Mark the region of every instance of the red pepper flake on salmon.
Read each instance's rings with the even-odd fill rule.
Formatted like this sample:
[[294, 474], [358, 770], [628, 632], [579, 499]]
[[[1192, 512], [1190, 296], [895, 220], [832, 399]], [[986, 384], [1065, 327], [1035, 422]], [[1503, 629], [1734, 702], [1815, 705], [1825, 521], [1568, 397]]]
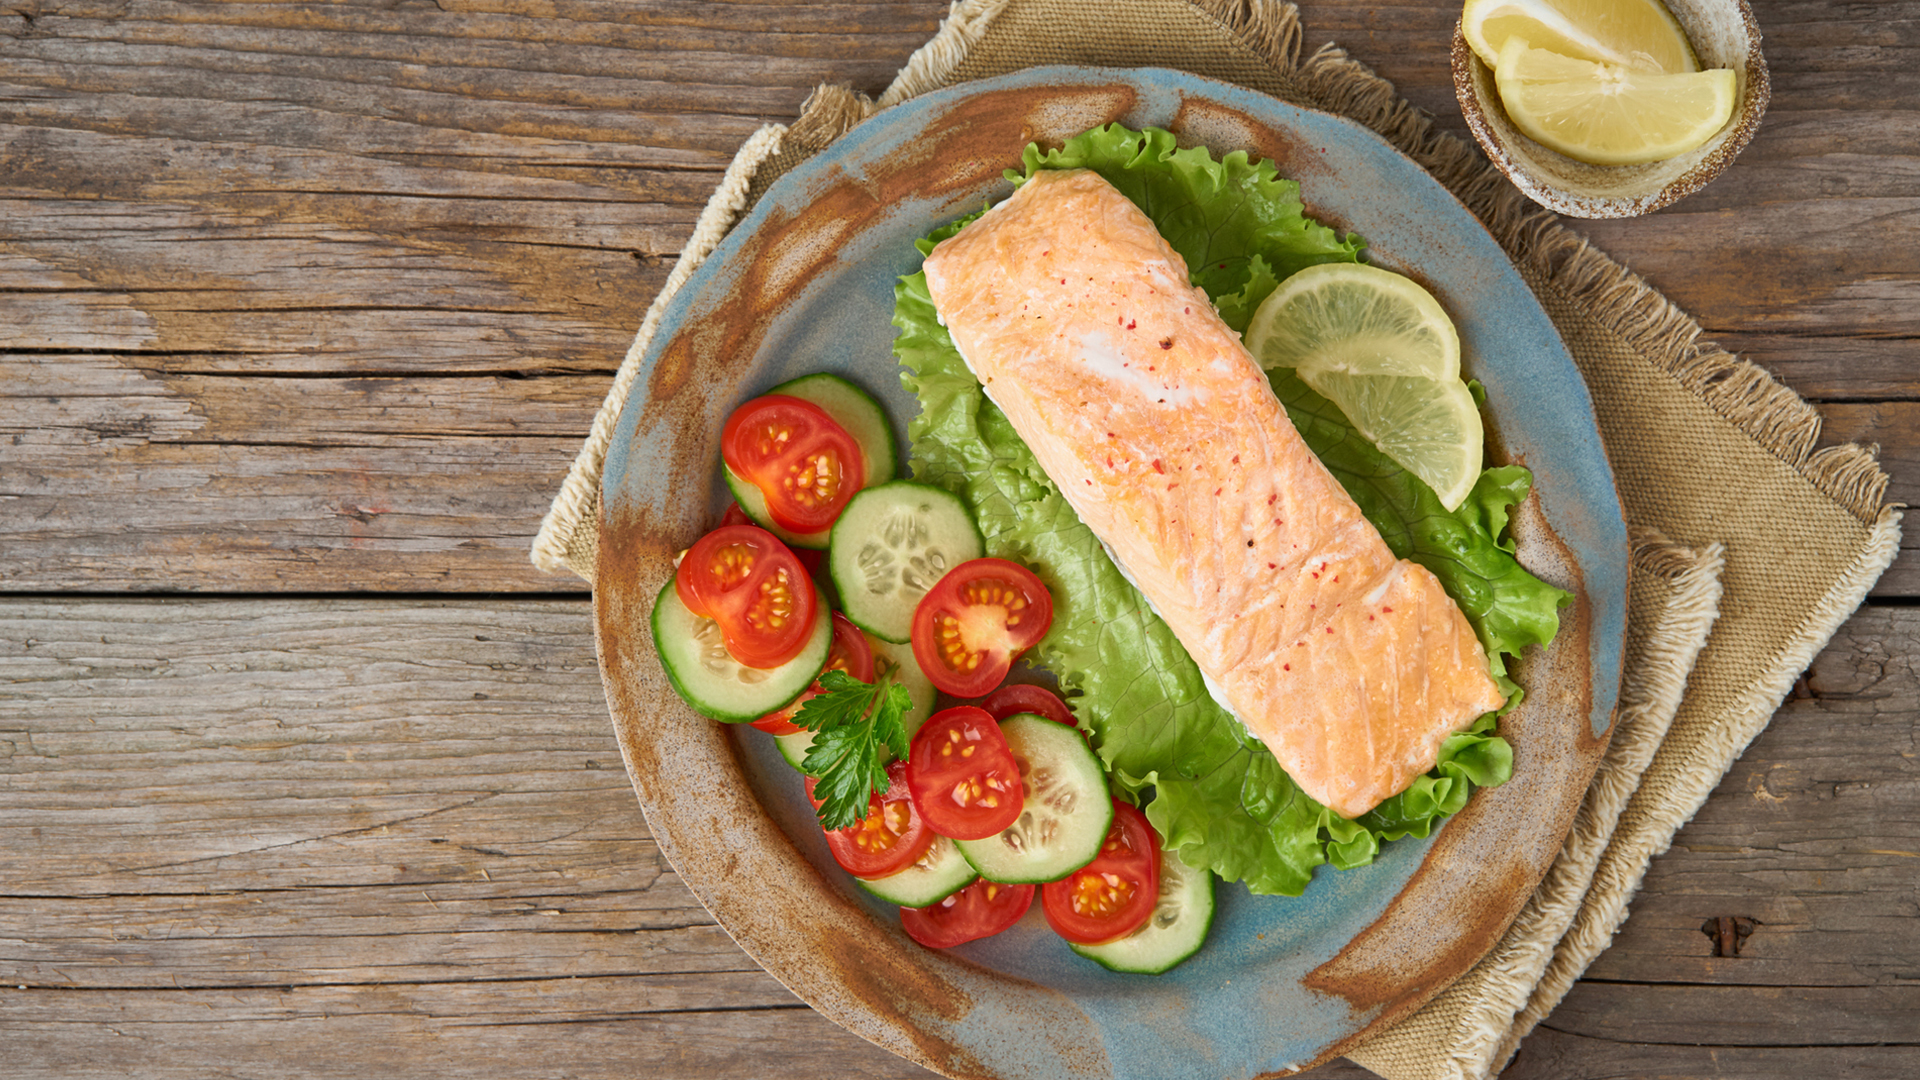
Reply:
[[[1443, 739], [1503, 703], [1474, 630], [1430, 571], [1394, 556], [1345, 491], [1300, 439], [1259, 367], [1188, 277], [1185, 264], [1132, 203], [1091, 171], [1044, 171], [1029, 179], [1013, 196], [936, 248], [924, 264], [931, 296], [962, 356], [1070, 503], [1174, 632], [1229, 707], [1309, 795], [1346, 817], [1358, 817], [1432, 767]], [[1178, 485], [1142, 484], [1137, 474], [1104, 466], [1113, 451], [1195, 479]], [[1092, 284], [1064, 289], [1031, 258], [1039, 250], [1061, 251]], [[1149, 334], [1122, 332], [1101, 313], [1117, 307]], [[1055, 315], [1042, 330], [1014, 315], [1028, 305]], [[1207, 535], [1178, 527], [1181, 521], [1213, 523]]]

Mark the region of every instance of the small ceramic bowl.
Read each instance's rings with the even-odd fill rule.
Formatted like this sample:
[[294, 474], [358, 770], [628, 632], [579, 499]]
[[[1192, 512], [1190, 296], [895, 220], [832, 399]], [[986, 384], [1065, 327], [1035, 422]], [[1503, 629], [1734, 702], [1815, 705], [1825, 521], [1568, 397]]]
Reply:
[[1582, 162], [1553, 151], [1522, 134], [1510, 121], [1500, 101], [1493, 73], [1471, 50], [1457, 24], [1450, 58], [1456, 93], [1471, 131], [1491, 161], [1534, 201], [1562, 215], [1583, 218], [1631, 217], [1649, 213], [1693, 193], [1717, 176], [1753, 137], [1770, 98], [1769, 76], [1760, 45], [1761, 34], [1746, 0], [1668, 0], [1669, 8], [1685, 30], [1704, 68], [1733, 68], [1737, 76], [1738, 104], [1727, 125], [1703, 146], [1673, 158], [1643, 165], [1601, 166]]

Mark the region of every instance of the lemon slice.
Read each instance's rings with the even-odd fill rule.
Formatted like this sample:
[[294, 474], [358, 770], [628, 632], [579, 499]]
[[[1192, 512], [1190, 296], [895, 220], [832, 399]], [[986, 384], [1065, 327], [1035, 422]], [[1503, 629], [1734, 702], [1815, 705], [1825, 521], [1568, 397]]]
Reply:
[[1526, 38], [1533, 46], [1572, 57], [1651, 72], [1677, 74], [1700, 70], [1698, 62], [1682, 28], [1660, 0], [1467, 0], [1461, 16], [1461, 30], [1468, 44], [1484, 63], [1494, 68], [1505, 42], [1514, 36]]
[[1450, 513], [1461, 505], [1477, 481], [1483, 466], [1484, 431], [1478, 408], [1467, 386], [1457, 378], [1433, 379], [1415, 376], [1368, 375], [1329, 371], [1301, 372], [1301, 378], [1313, 389], [1339, 406], [1358, 432], [1396, 462], [1430, 486]]
[[1243, 341], [1264, 369], [1293, 368], [1305, 383], [1338, 406], [1361, 435], [1433, 489], [1449, 512], [1459, 507], [1477, 480], [1482, 468], [1484, 434], [1477, 406], [1460, 376], [1460, 348], [1456, 328], [1436, 299], [1416, 282], [1385, 270], [1360, 264], [1339, 263], [1314, 266], [1290, 276], [1257, 308]]
[[1496, 84], [1507, 115], [1526, 136], [1569, 157], [1598, 165], [1628, 165], [1663, 160], [1696, 149], [1716, 134], [1731, 118], [1738, 94], [1735, 73], [1727, 69], [1681, 74], [1652, 74], [1608, 64], [1597, 64], [1530, 47], [1528, 40], [1512, 36], [1503, 47], [1496, 68]]
[[1376, 267], [1353, 263], [1335, 263], [1312, 266], [1287, 278], [1256, 310], [1243, 340], [1263, 370], [1281, 367], [1354, 374], [1414, 376], [1437, 379], [1457, 379], [1461, 361], [1457, 334], [1449, 317], [1429, 292], [1408, 278]]

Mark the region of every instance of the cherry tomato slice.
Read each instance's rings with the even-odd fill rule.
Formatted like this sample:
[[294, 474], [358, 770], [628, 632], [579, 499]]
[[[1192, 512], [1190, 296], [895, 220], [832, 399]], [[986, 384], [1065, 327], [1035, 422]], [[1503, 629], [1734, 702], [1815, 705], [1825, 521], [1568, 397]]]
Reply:
[[735, 525], [750, 525], [755, 524], [738, 502], [730, 502], [724, 512], [718, 527], [723, 527]]
[[[831, 614], [832, 626], [832, 639], [823, 671], [842, 671], [863, 682], [872, 683], [875, 677], [875, 666], [871, 647], [865, 635], [838, 611]], [[752, 726], [776, 736], [796, 733], [804, 729], [791, 722], [806, 702], [821, 691], [818, 681], [786, 707], [752, 722]]]
[[683, 557], [675, 577], [677, 595], [694, 614], [717, 621], [728, 653], [742, 665], [762, 669], [775, 668], [799, 655], [813, 631], [818, 601], [815, 586], [791, 551], [770, 533], [751, 524], [721, 527], [701, 538]]
[[966, 561], [947, 573], [918, 603], [910, 630], [914, 656], [935, 687], [957, 697], [978, 697], [1000, 684], [1018, 655], [1039, 641], [1051, 625], [1052, 603], [1050, 593], [1030, 570], [1003, 559], [984, 558]]
[[956, 706], [934, 714], [924, 723], [910, 744], [907, 779], [915, 803], [933, 831], [956, 840], [982, 839], [1000, 832], [1017, 819], [1024, 805], [1023, 784], [1017, 763], [994, 717], [976, 706]]
[[1158, 904], [1159, 878], [1159, 838], [1140, 810], [1116, 798], [1113, 823], [1098, 855], [1086, 866], [1064, 878], [1042, 886], [1042, 905], [1048, 922], [1063, 939], [1083, 945], [1101, 944], [1127, 936], [1146, 922]]
[[[830, 850], [841, 867], [857, 877], [872, 878], [884, 877], [904, 869], [923, 856], [936, 836], [918, 813], [911, 799], [905, 777], [905, 762], [895, 761], [887, 768], [890, 784], [887, 792], [872, 795], [867, 817], [853, 825], [825, 832]], [[822, 802], [812, 799], [816, 778], [807, 777], [805, 790], [817, 813]]]
[[980, 707], [999, 720], [1023, 713], [1035, 714], [1070, 727], [1078, 727], [1067, 705], [1057, 695], [1043, 687], [1031, 684], [1009, 683], [997, 689], [980, 702]]
[[817, 532], [831, 525], [847, 502], [865, 483], [865, 462], [858, 444], [844, 428], [814, 403], [786, 395], [771, 394], [754, 399], [735, 410], [722, 430], [722, 458], [735, 475], [752, 483], [765, 495], [769, 515], [780, 527], [800, 533]]
[[1016, 924], [1031, 906], [1035, 887], [1031, 885], [1009, 885], [977, 879], [974, 883], [926, 908], [901, 908], [902, 927], [915, 941], [930, 948], [947, 948], [996, 934]]

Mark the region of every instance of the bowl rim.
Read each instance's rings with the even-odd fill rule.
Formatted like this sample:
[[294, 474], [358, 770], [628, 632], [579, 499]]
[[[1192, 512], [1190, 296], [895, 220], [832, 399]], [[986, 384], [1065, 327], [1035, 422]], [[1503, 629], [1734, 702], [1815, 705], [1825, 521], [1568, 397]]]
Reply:
[[[1752, 140], [1770, 101], [1770, 78], [1761, 45], [1761, 32], [1747, 0], [1734, 0], [1747, 40], [1743, 89], [1738, 107], [1725, 128], [1708, 144], [1712, 150], [1686, 172], [1643, 194], [1602, 196], [1583, 194], [1533, 169], [1510, 150], [1506, 133], [1488, 117], [1489, 107], [1499, 107], [1497, 93], [1484, 100], [1478, 87], [1493, 84], [1493, 73], [1467, 43], [1461, 21], [1455, 22], [1450, 59], [1455, 92], [1470, 132], [1490, 161], [1518, 188], [1536, 203], [1565, 216], [1589, 219], [1632, 217], [1652, 213], [1692, 194], [1720, 175]], [[1510, 134], [1541, 155], [1563, 156], [1515, 130]]]

